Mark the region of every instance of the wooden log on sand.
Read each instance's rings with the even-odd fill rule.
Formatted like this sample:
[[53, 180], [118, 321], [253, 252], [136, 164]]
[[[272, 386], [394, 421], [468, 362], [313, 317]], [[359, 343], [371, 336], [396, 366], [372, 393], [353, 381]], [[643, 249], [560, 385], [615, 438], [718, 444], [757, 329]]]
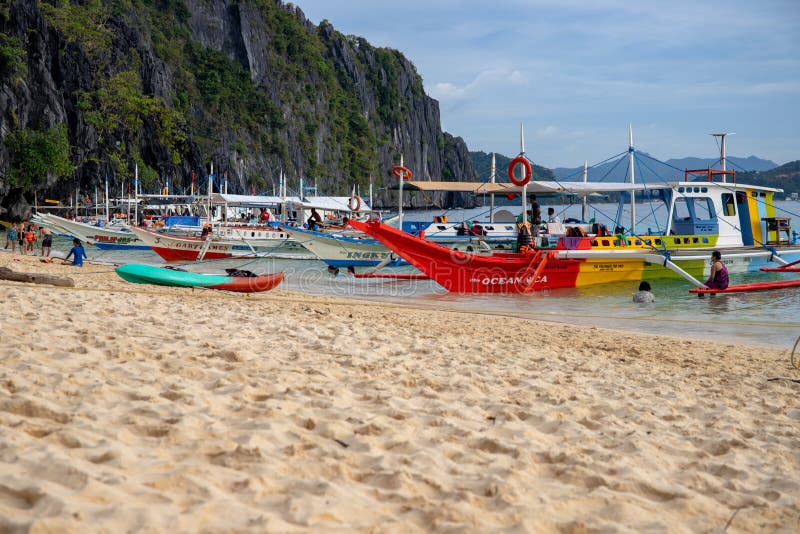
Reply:
[[37, 273], [26, 273], [14, 271], [7, 267], [0, 267], [0, 279], [5, 280], [30, 283], [69, 287], [74, 287], [75, 283], [73, 279], [68, 277]]

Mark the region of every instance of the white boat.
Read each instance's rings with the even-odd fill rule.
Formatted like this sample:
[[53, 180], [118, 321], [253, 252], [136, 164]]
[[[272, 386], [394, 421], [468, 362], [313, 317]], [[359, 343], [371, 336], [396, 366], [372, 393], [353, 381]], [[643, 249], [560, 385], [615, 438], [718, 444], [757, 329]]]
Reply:
[[334, 233], [310, 231], [306, 229], [288, 227], [283, 229], [287, 234], [293, 237], [295, 241], [328, 265], [339, 268], [344, 267], [362, 267], [382, 265], [397, 265], [406, 263], [380, 242], [361, 233]]
[[295, 259], [313, 259], [312, 255], [308, 254], [287, 232], [267, 227], [222, 227], [217, 230], [223, 234], [215, 233], [205, 237], [194, 237], [155, 232], [142, 228], [132, 228], [132, 232], [146, 245], [167, 261], [191, 261], [237, 257], [257, 257], [280, 254]]
[[103, 226], [81, 222], [46, 213], [40, 213], [31, 218], [32, 222], [48, 229], [53, 233], [73, 237], [102, 249], [138, 249], [145, 250], [150, 248], [138, 238], [125, 223], [120, 223]]

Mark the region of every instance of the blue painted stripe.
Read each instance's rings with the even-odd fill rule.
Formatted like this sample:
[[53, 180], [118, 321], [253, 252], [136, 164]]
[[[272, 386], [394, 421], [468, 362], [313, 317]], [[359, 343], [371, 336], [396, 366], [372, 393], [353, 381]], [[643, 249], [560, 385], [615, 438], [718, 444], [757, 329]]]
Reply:
[[[379, 265], [381, 261], [359, 260], [323, 260], [326, 264], [334, 267], [345, 268], [349, 266], [360, 267], [371, 267]], [[408, 263], [401, 259], [388, 263], [388, 265], [393, 266], [408, 265]]]
[[102, 250], [150, 250], [150, 247], [146, 245], [135, 245], [121, 244], [99, 243], [95, 242], [93, 245]]

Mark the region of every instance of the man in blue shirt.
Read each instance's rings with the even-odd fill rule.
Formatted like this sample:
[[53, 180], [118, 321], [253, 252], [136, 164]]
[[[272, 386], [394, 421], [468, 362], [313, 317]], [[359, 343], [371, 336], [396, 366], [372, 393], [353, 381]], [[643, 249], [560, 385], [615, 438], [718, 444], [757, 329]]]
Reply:
[[88, 259], [85, 252], [80, 240], [76, 238], [73, 241], [73, 247], [68, 254], [64, 261], [69, 260], [70, 256], [73, 256], [73, 260], [72, 265], [82, 267], [84, 258]]

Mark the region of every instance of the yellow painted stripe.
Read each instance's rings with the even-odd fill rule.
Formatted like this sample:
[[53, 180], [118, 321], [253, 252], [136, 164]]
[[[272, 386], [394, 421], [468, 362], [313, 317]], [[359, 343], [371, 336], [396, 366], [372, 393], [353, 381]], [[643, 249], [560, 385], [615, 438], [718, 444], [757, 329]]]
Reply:
[[645, 263], [641, 260], [610, 260], [590, 259], [580, 264], [579, 271], [576, 281], [576, 287], [581, 287], [598, 284], [629, 281], [641, 281]]
[[764, 237], [761, 230], [761, 223], [758, 205], [758, 199], [752, 196], [751, 191], [753, 190], [747, 190], [746, 192], [748, 200], [748, 206], [751, 226], [755, 243], [757, 244], [764, 241]]

